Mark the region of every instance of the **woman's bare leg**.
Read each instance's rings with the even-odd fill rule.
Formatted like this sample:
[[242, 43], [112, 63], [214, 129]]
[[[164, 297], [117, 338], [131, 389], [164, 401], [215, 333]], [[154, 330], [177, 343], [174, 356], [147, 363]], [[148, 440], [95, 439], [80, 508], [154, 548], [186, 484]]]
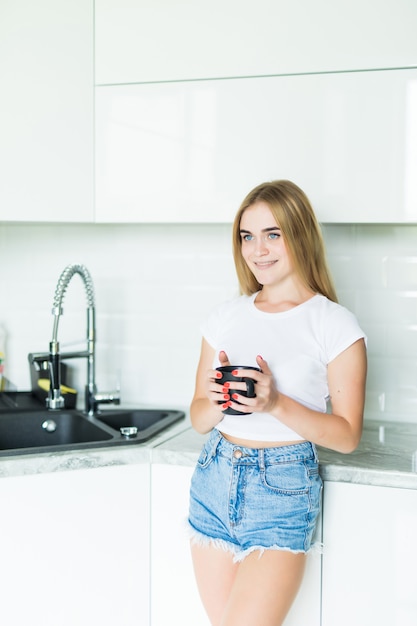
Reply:
[[203, 546], [192, 544], [191, 549], [195, 575], [201, 599], [212, 626], [220, 626], [222, 617], [231, 592], [239, 565], [233, 562], [233, 554], [220, 548], [212, 546]]
[[304, 553], [295, 554], [288, 551], [274, 550], [265, 550], [260, 557], [258, 551], [251, 552], [241, 563], [233, 563], [233, 555], [218, 548], [211, 547], [193, 546], [192, 550], [194, 567], [198, 586], [204, 607], [213, 626], [281, 626], [298, 592], [304, 572], [306, 558]]
[[300, 587], [304, 572], [306, 559], [305, 554], [279, 550], [266, 550], [260, 557], [258, 551], [252, 552], [240, 563], [220, 626], [281, 626], [295, 598]]

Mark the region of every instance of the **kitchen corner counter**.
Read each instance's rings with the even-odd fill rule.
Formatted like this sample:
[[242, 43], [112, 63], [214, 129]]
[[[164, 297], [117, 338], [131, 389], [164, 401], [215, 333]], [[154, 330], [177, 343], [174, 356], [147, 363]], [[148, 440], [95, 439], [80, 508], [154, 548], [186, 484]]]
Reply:
[[[409, 423], [379, 422], [369, 421], [365, 423], [362, 439], [356, 451], [346, 455], [322, 448], [318, 448], [322, 480], [337, 482], [347, 482], [368, 485], [409, 489], [417, 489], [417, 425]], [[152, 447], [151, 458], [153, 463], [192, 466], [196, 463], [200, 450], [208, 435], [199, 435], [191, 427], [159, 444]]]
[[15, 476], [23, 476], [37, 474], [42, 474], [123, 465], [151, 463], [151, 449], [174, 437], [186, 429], [190, 429], [190, 422], [187, 416], [182, 420], [175, 423], [148, 441], [126, 446], [122, 445], [118, 446], [97, 448], [86, 448], [78, 450], [72, 450], [36, 453], [30, 454], [4, 456], [0, 458], [0, 479]]

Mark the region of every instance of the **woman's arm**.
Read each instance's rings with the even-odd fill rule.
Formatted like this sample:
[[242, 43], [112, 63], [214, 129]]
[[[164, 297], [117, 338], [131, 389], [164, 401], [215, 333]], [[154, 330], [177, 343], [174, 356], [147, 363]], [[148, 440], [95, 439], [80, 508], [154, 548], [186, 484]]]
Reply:
[[[191, 404], [190, 411], [191, 421], [192, 425], [197, 432], [204, 434], [208, 432], [218, 424], [223, 418], [220, 401], [222, 404], [230, 398], [228, 394], [222, 393], [223, 386], [215, 382], [216, 378], [216, 370], [213, 370], [213, 362], [215, 354], [215, 350], [203, 338], [200, 358], [197, 370], [195, 392]], [[225, 353], [221, 352], [219, 356], [221, 365], [228, 365], [229, 363]]]
[[304, 408], [300, 411], [300, 405], [286, 396], [281, 396], [273, 413], [279, 419], [291, 427], [302, 436], [318, 445], [344, 453], [350, 453], [358, 446], [362, 433], [366, 375], [367, 366], [365, 345], [363, 339], [354, 343], [331, 362], [328, 366], [328, 380], [332, 413], [328, 414], [317, 412]]

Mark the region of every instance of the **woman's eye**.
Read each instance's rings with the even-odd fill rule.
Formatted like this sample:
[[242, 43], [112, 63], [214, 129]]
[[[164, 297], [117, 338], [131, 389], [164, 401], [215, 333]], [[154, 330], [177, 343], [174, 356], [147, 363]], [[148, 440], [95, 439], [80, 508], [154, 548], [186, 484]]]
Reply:
[[273, 240], [279, 239], [280, 235], [279, 233], [269, 233], [269, 238]]
[[248, 234], [244, 234], [243, 236], [242, 234], [242, 240], [245, 241], [251, 241], [253, 239], [253, 235]]

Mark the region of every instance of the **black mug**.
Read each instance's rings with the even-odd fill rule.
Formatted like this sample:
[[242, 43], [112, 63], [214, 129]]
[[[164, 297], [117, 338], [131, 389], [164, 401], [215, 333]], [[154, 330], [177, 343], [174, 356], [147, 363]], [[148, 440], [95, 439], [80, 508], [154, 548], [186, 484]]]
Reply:
[[[255, 382], [252, 378], [244, 376], [235, 376], [231, 373], [236, 370], [248, 369], [252, 370], [261, 371], [259, 368], [250, 366], [243, 366], [230, 365], [218, 367], [215, 369], [222, 374], [222, 378], [215, 381], [222, 385], [226, 382], [245, 382], [248, 390], [236, 390], [236, 392], [243, 396], [251, 398], [256, 397], [255, 386]], [[250, 413], [238, 411], [230, 407], [221, 411], [225, 414], [232, 415], [249, 415]], [[230, 394], [234, 393], [233, 389], [231, 389]], [[224, 402], [219, 402], [219, 404], [224, 404]]]

